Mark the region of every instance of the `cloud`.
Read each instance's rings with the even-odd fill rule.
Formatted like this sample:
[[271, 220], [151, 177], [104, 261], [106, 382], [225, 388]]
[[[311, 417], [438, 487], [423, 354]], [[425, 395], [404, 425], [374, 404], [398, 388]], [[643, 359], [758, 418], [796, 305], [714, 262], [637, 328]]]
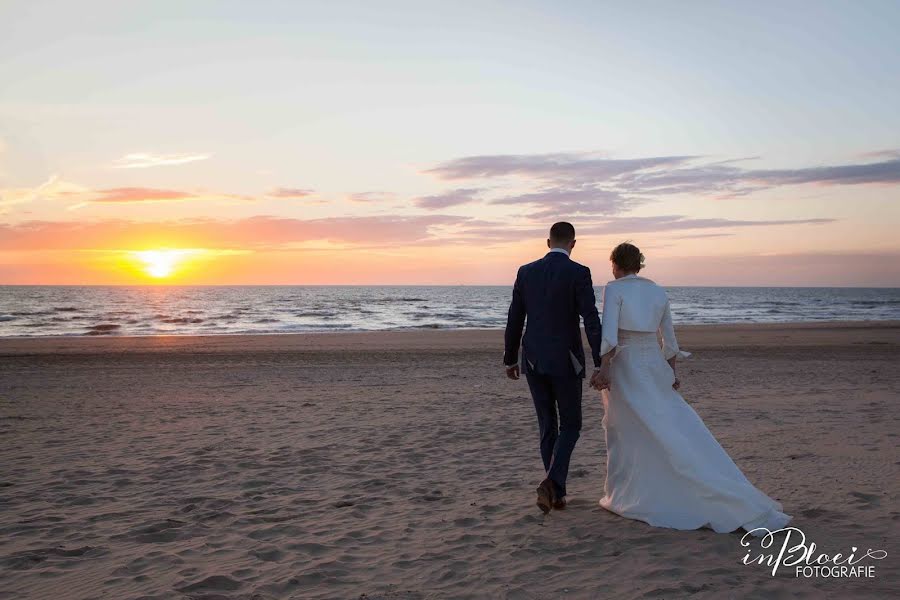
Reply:
[[426, 171], [444, 180], [475, 180], [495, 178], [515, 178], [514, 186], [521, 192], [490, 200], [493, 204], [523, 204], [534, 210], [527, 215], [533, 218], [545, 218], [562, 215], [613, 215], [665, 196], [683, 194], [731, 198], [748, 195], [761, 190], [781, 186], [810, 184], [827, 185], [900, 184], [900, 156], [889, 150], [871, 155], [879, 161], [789, 169], [753, 169], [740, 164], [752, 159], [746, 158], [712, 161], [695, 156], [663, 156], [623, 159], [602, 158], [590, 153], [568, 153], [521, 155], [496, 155], [463, 157], [442, 163]]
[[395, 193], [382, 191], [369, 191], [367, 192], [358, 192], [349, 195], [349, 199], [354, 202], [361, 202], [365, 203], [374, 202], [385, 202], [395, 200], [397, 197]]
[[[751, 227], [820, 225], [832, 223], [833, 219], [816, 218], [810, 219], [742, 220], [719, 218], [696, 218], [680, 215], [665, 215], [640, 217], [610, 217], [575, 223], [576, 232], [579, 238], [607, 235], [627, 236], [639, 233], [654, 233], [685, 232], [709, 230], [728, 230]], [[542, 239], [547, 236], [549, 225], [537, 227], [531, 225], [517, 226], [502, 222], [476, 220], [472, 219], [444, 229], [442, 238], [430, 240], [430, 244], [500, 244], [532, 239]], [[682, 238], [727, 236], [733, 234], [727, 231], [686, 234]]]
[[691, 194], [725, 196], [742, 195], [765, 187], [761, 182], [742, 177], [745, 171], [729, 162], [714, 163], [668, 170], [662, 170], [628, 174], [617, 182], [619, 187], [632, 193], [653, 196], [681, 194]]
[[416, 206], [430, 210], [441, 209], [462, 204], [478, 201], [477, 194], [482, 191], [480, 188], [458, 188], [460, 189], [449, 190], [436, 195], [424, 196], [414, 199], [413, 202]]
[[470, 179], [509, 176], [531, 177], [542, 180], [585, 181], [595, 182], [608, 180], [622, 174], [670, 165], [682, 164], [695, 157], [687, 156], [670, 156], [629, 159], [617, 159], [601, 158], [589, 153], [555, 153], [531, 155], [491, 155], [464, 157], [445, 162], [425, 171], [436, 175], [442, 179]]
[[884, 149], [886, 150], [881, 150], [865, 152], [860, 155], [861, 156], [868, 159], [877, 158], [900, 158], [900, 149]]
[[597, 235], [694, 230], [703, 229], [724, 229], [750, 227], [778, 226], [791, 225], [819, 225], [831, 223], [836, 220], [824, 218], [797, 219], [757, 220], [745, 220], [718, 218], [695, 218], [679, 215], [662, 215], [642, 217], [622, 217], [607, 219], [576, 228], [579, 234]]
[[722, 232], [718, 233], [705, 233], [689, 234], [676, 236], [672, 239], [677, 239], [681, 240], [688, 239], [699, 239], [721, 237], [731, 237], [735, 235], [734, 233], [729, 233]]
[[123, 220], [79, 221], [29, 221], [16, 224], [0, 224], [0, 250], [49, 250], [134, 249], [164, 245], [171, 247], [195, 247], [243, 250], [287, 248], [291, 245], [311, 241], [325, 241], [362, 246], [374, 244], [402, 245], [422, 242], [435, 238], [441, 230], [468, 221], [465, 217], [427, 215], [413, 217], [391, 216], [339, 217], [308, 220], [267, 216], [256, 216], [232, 221], [199, 219], [150, 222]]
[[491, 204], [525, 205], [531, 210], [526, 215], [537, 220], [563, 216], [611, 215], [623, 212], [647, 201], [636, 193], [639, 189], [621, 185], [622, 181], [642, 173], [665, 172], [686, 164], [697, 158], [692, 156], [663, 156], [623, 159], [606, 158], [592, 153], [553, 153], [530, 155], [488, 155], [464, 157], [442, 163], [426, 171], [442, 179], [448, 180], [498, 178], [513, 178], [520, 180], [519, 189], [524, 186], [525, 190], [490, 200]]
[[266, 192], [266, 196], [277, 198], [294, 199], [305, 198], [314, 193], [314, 190], [308, 189], [278, 187], [280, 188], [275, 188]]
[[874, 163], [816, 167], [788, 170], [763, 170], [749, 171], [746, 175], [751, 178], [771, 185], [788, 185], [812, 183], [827, 185], [889, 184], [900, 183], [900, 156], [892, 159]]
[[122, 204], [141, 203], [174, 202], [187, 200], [196, 201], [221, 201], [226, 200], [253, 201], [257, 198], [245, 195], [202, 191], [191, 191], [138, 187], [123, 187], [97, 190], [79, 191], [65, 191], [57, 193], [56, 197], [61, 199], [76, 200], [76, 204], [69, 205], [66, 210], [76, 210], [92, 204]]
[[13, 205], [29, 203], [44, 200], [59, 202], [69, 202], [65, 210], [73, 210], [94, 204], [106, 205], [158, 202], [169, 202], [189, 200], [194, 201], [220, 201], [227, 200], [252, 201], [256, 198], [237, 194], [219, 193], [202, 190], [191, 191], [145, 187], [125, 187], [93, 189], [62, 180], [53, 174], [47, 181], [33, 188], [0, 189], [0, 210]]
[[167, 154], [163, 155], [147, 153], [130, 153], [114, 161], [112, 167], [118, 169], [124, 169], [147, 168], [161, 166], [176, 165], [205, 160], [210, 158], [211, 154]]
[[636, 193], [653, 194], [659, 195], [684, 193], [713, 194], [729, 196], [745, 195], [763, 189], [780, 186], [808, 184], [829, 185], [900, 184], [900, 157], [872, 163], [788, 169], [745, 169], [725, 164], [704, 165], [661, 172], [638, 173], [621, 182], [622, 186]]
[[[390, 215], [355, 217], [351, 216], [313, 219], [286, 218], [263, 215], [234, 220], [190, 219], [149, 222], [118, 219], [79, 221], [27, 221], [14, 224], [0, 224], [0, 251], [86, 251], [117, 252], [160, 247], [247, 251], [308, 250], [311, 244], [325, 243], [330, 249], [359, 250], [388, 247], [493, 246], [546, 238], [547, 227], [447, 215], [430, 214], [415, 216]], [[830, 223], [830, 219], [765, 220], [700, 219], [677, 215], [651, 217], [614, 217], [575, 224], [580, 238], [603, 235], [629, 236], [650, 232], [710, 232], [701, 235], [723, 235], [731, 229], [751, 227], [816, 225]]]
[[535, 205], [541, 208], [537, 211], [529, 213], [529, 217], [544, 219], [563, 216], [572, 217], [584, 215], [611, 214], [619, 213], [632, 208], [643, 201], [639, 199], [627, 197], [618, 192], [589, 185], [578, 188], [555, 187], [542, 189], [533, 192], [504, 197], [493, 200], [492, 204]]
[[113, 188], [95, 191], [88, 200], [89, 202], [102, 203], [158, 202], [163, 201], [184, 200], [197, 197], [196, 195], [191, 193], [182, 191], [139, 187], [127, 187], [123, 188]]
[[55, 174], [37, 186], [28, 188], [12, 188], [0, 190], [0, 213], [11, 211], [13, 205], [26, 204], [46, 199], [54, 199], [72, 196], [84, 192], [84, 187], [62, 180]]

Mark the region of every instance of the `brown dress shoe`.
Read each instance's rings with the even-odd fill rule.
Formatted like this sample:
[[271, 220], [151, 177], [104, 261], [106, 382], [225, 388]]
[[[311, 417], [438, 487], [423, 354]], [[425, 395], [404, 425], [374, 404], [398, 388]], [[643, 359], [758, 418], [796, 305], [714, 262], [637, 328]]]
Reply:
[[553, 481], [548, 478], [548, 479], [543, 480], [536, 490], [537, 494], [536, 504], [542, 511], [545, 514], [549, 513], [557, 501], [556, 489]]

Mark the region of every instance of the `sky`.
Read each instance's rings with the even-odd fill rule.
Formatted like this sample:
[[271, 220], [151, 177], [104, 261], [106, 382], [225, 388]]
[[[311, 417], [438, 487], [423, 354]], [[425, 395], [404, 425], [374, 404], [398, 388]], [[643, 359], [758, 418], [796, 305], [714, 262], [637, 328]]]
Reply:
[[612, 246], [628, 239], [646, 254], [646, 276], [666, 285], [900, 286], [900, 3], [894, 2], [460, 2], [319, 2], [229, 1], [59, 2], [6, 0], [0, 4], [0, 284], [511, 284], [518, 266], [544, 255], [548, 226], [561, 219], [574, 223], [578, 239], [573, 258], [590, 267], [598, 285], [611, 278], [608, 257]]

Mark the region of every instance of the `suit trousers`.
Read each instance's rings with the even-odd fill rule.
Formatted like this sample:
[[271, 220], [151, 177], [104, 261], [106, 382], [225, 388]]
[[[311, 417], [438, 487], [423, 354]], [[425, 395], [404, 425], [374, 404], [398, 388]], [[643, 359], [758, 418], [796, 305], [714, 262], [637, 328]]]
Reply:
[[570, 376], [554, 376], [537, 373], [526, 373], [526, 378], [534, 403], [540, 432], [540, 450], [547, 477], [555, 483], [561, 496], [566, 496], [566, 483], [571, 455], [579, 438], [582, 425], [582, 392], [583, 378], [574, 374]]

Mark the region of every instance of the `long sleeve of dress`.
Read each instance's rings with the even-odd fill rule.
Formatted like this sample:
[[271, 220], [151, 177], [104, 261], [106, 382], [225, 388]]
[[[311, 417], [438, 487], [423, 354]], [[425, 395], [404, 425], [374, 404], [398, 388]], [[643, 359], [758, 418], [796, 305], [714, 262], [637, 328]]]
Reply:
[[660, 332], [663, 342], [663, 348], [666, 360], [674, 357], [685, 358], [689, 357], [690, 353], [680, 350], [677, 341], [674, 330], [669, 301], [667, 302], [664, 311], [660, 326]]
[[603, 299], [602, 326], [602, 336], [600, 352], [601, 357], [614, 349], [618, 346], [618, 339], [619, 317], [622, 301], [622, 297], [613, 290], [610, 285], [604, 286]]

